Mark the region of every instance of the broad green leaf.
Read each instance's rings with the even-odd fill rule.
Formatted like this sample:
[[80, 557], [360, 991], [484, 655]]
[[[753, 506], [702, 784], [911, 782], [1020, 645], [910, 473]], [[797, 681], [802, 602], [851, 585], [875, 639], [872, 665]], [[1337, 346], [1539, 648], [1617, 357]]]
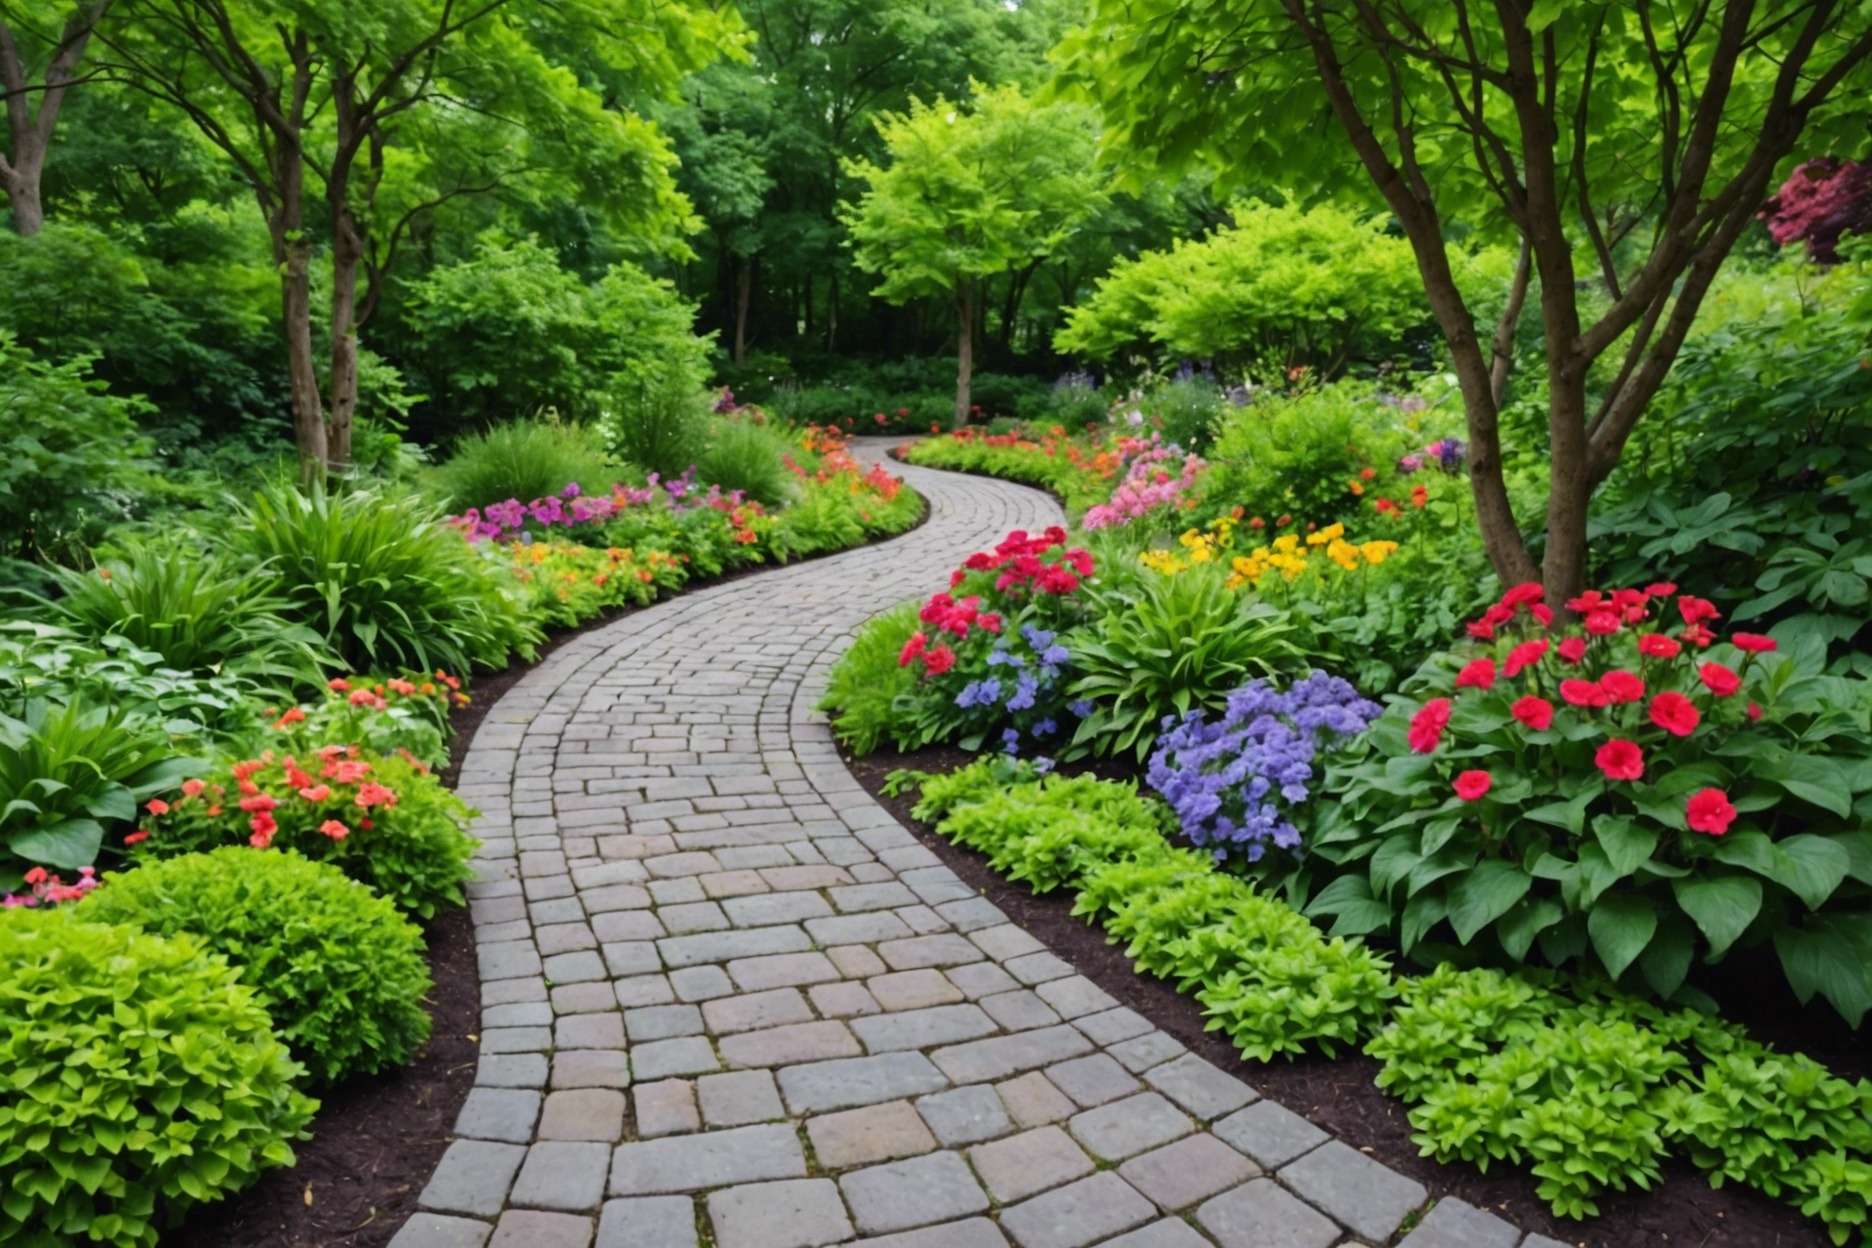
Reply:
[[1778, 859], [1776, 879], [1798, 895], [1810, 909], [1818, 909], [1838, 887], [1851, 867], [1851, 859], [1846, 849], [1834, 841], [1816, 835], [1800, 834], [1775, 843]]
[[1659, 833], [1655, 827], [1637, 824], [1628, 819], [1603, 816], [1593, 821], [1593, 833], [1610, 864], [1619, 877], [1629, 875], [1650, 858], [1658, 843]]
[[1484, 861], [1466, 874], [1449, 888], [1449, 918], [1460, 942], [1466, 946], [1476, 934], [1505, 913], [1528, 892], [1533, 879], [1517, 866], [1499, 861]]
[[1587, 926], [1593, 947], [1610, 976], [1616, 980], [1649, 943], [1658, 926], [1657, 913], [1648, 900], [1640, 895], [1628, 892], [1603, 895], [1588, 913]]
[[59, 822], [12, 834], [7, 843], [12, 853], [33, 864], [69, 870], [94, 865], [103, 840], [103, 828], [96, 820], [85, 818], [69, 818]]
[[1673, 890], [1679, 904], [1701, 930], [1711, 946], [1709, 961], [1719, 960], [1759, 913], [1763, 895], [1760, 881], [1741, 875], [1724, 875], [1711, 878], [1678, 880], [1673, 882]]

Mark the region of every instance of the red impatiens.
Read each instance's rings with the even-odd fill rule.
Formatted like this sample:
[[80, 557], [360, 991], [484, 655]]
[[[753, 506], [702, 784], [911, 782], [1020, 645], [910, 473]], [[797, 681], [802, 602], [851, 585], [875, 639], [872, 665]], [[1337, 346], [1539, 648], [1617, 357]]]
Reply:
[[1687, 798], [1685, 810], [1686, 825], [1691, 830], [1717, 837], [1725, 835], [1738, 813], [1723, 790], [1707, 786]]
[[1711, 693], [1720, 698], [1732, 696], [1740, 690], [1742, 680], [1735, 671], [1722, 664], [1714, 662], [1704, 662], [1698, 669], [1699, 680]]
[[1700, 712], [1689, 698], [1675, 691], [1666, 691], [1655, 696], [1650, 703], [1649, 718], [1653, 724], [1674, 736], [1687, 737], [1695, 730], [1701, 719]]
[[1537, 731], [1545, 731], [1551, 726], [1554, 715], [1554, 706], [1548, 700], [1537, 695], [1529, 694], [1517, 699], [1510, 707], [1510, 713], [1519, 722], [1530, 729]]
[[1436, 749], [1449, 722], [1452, 704], [1449, 698], [1432, 698], [1412, 718], [1407, 736], [1410, 749], [1418, 753], [1431, 753]]
[[1615, 738], [1605, 742], [1596, 751], [1594, 760], [1599, 769], [1608, 779], [1618, 781], [1635, 781], [1643, 776], [1644, 762], [1642, 749], [1636, 743], [1629, 740]]
[[1491, 688], [1496, 680], [1496, 664], [1493, 658], [1483, 657], [1471, 661], [1462, 668], [1454, 682], [1456, 688], [1467, 688], [1471, 687], [1483, 690]]
[[1640, 654], [1646, 657], [1668, 659], [1678, 655], [1682, 648], [1679, 642], [1665, 635], [1656, 633], [1650, 633], [1639, 636], [1638, 643]]
[[1730, 636], [1731, 643], [1744, 652], [1753, 654], [1771, 652], [1777, 649], [1777, 643], [1773, 638], [1763, 635], [1745, 632], [1736, 632]]
[[1609, 705], [1610, 697], [1604, 686], [1598, 682], [1578, 679], [1568, 679], [1560, 682], [1559, 692], [1563, 700], [1572, 706], [1586, 708], [1600, 708]]
[[1472, 769], [1463, 771], [1456, 776], [1453, 785], [1455, 792], [1460, 799], [1467, 802], [1476, 801], [1488, 793], [1492, 785], [1492, 775], [1486, 770]]
[[1606, 696], [1609, 705], [1621, 705], [1643, 700], [1645, 687], [1641, 679], [1631, 672], [1623, 669], [1610, 669], [1600, 677], [1599, 683]]

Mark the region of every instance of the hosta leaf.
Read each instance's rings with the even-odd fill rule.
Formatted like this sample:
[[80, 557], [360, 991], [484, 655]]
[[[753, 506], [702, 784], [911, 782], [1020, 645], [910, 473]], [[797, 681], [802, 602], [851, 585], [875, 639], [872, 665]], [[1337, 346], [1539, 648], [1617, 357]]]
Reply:
[[1673, 890], [1679, 905], [1697, 925], [1711, 945], [1709, 960], [1713, 962], [1721, 958], [1759, 913], [1762, 902], [1762, 887], [1759, 881], [1744, 875], [1723, 875], [1718, 877], [1673, 882]]
[[8, 847], [13, 854], [33, 864], [69, 870], [95, 864], [103, 838], [103, 827], [93, 819], [71, 818], [12, 834], [8, 839]]
[[1588, 915], [1587, 928], [1594, 949], [1611, 977], [1617, 979], [1650, 942], [1658, 926], [1657, 912], [1643, 895], [1627, 892], [1600, 897]]
[[1779, 861], [1775, 878], [1801, 898], [1810, 909], [1817, 909], [1838, 888], [1851, 866], [1851, 859], [1846, 849], [1834, 841], [1816, 835], [1800, 834], [1774, 843]]
[[1478, 865], [1450, 887], [1449, 894], [1449, 918], [1460, 942], [1466, 945], [1479, 932], [1505, 913], [1528, 892], [1533, 879], [1516, 865], [1489, 860]]

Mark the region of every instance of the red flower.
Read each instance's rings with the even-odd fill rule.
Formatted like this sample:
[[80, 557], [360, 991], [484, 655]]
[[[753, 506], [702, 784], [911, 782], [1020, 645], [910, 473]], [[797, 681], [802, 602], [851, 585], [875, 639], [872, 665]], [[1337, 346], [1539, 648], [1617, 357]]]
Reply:
[[1455, 679], [1454, 685], [1457, 689], [1470, 687], [1486, 690], [1492, 687], [1496, 679], [1496, 666], [1493, 658], [1483, 657], [1474, 660], [1464, 666]]
[[1653, 658], [1673, 658], [1681, 652], [1681, 644], [1670, 637], [1655, 633], [1648, 633], [1640, 636], [1638, 640], [1638, 648], [1641, 655]]
[[1741, 680], [1737, 673], [1723, 664], [1712, 662], [1706, 662], [1699, 667], [1698, 674], [1701, 682], [1715, 697], [1724, 698], [1734, 695], [1741, 688]]
[[152, 798], [145, 805], [146, 811], [153, 816], [160, 816], [170, 812], [170, 805], [164, 800], [157, 798]]
[[1516, 700], [1510, 707], [1512, 716], [1530, 730], [1543, 731], [1550, 727], [1553, 719], [1554, 707], [1550, 701], [1535, 695], [1526, 695]]
[[1603, 743], [1596, 751], [1594, 761], [1605, 776], [1611, 780], [1635, 781], [1642, 777], [1644, 764], [1642, 749], [1632, 741], [1614, 738]]
[[1655, 696], [1650, 703], [1649, 714], [1652, 723], [1675, 736], [1686, 737], [1692, 733], [1700, 722], [1700, 714], [1694, 704], [1682, 694], [1674, 691], [1668, 691]]
[[1684, 595], [1678, 598], [1679, 611], [1687, 625], [1696, 625], [1712, 619], [1720, 618], [1720, 611], [1709, 600], [1690, 595]]
[[1597, 590], [1587, 590], [1580, 594], [1567, 600], [1565, 604], [1568, 609], [1576, 613], [1584, 615], [1609, 605], [1609, 601]]
[[335, 692], [347, 692], [350, 688], [349, 682], [342, 678], [333, 678], [328, 682], [328, 688]]
[[909, 638], [901, 649], [898, 658], [898, 667], [907, 667], [923, 654], [928, 640], [920, 630]]
[[1559, 657], [1567, 663], [1577, 665], [1583, 661], [1587, 648], [1587, 640], [1582, 637], [1574, 636], [1563, 639], [1556, 648]]
[[1736, 817], [1737, 812], [1724, 791], [1713, 787], [1705, 787], [1687, 799], [1685, 811], [1687, 827], [1691, 830], [1719, 837], [1725, 834]]
[[1408, 746], [1415, 752], [1427, 754], [1435, 750], [1449, 721], [1452, 705], [1448, 698], [1435, 698], [1426, 702], [1412, 718], [1407, 735]]
[[1485, 620], [1477, 620], [1467, 623], [1466, 628], [1468, 635], [1479, 640], [1493, 640], [1495, 635], [1495, 628]]
[[147, 829], [140, 829], [123, 837], [125, 846], [137, 844], [149, 838], [152, 833]]
[[1530, 615], [1545, 628], [1551, 626], [1554, 616], [1552, 609], [1542, 602], [1532, 604], [1529, 608]]
[[1688, 625], [1678, 635], [1683, 641], [1703, 648], [1709, 647], [1716, 639], [1715, 634], [1701, 623]]
[[1610, 696], [1602, 685], [1597, 682], [1574, 679], [1560, 681], [1559, 692], [1563, 700], [1576, 707], [1595, 708], [1607, 706], [1610, 701]]
[[35, 866], [26, 871], [23, 877], [24, 882], [28, 884], [42, 884], [50, 878], [47, 871], [42, 867]]
[[331, 796], [331, 788], [323, 783], [298, 789], [298, 796], [307, 802], [318, 803], [323, 802]]
[[1655, 582], [1644, 587], [1644, 592], [1651, 597], [1667, 597], [1676, 594], [1678, 587], [1674, 582]]
[[1739, 649], [1749, 653], [1762, 653], [1776, 651], [1778, 643], [1773, 638], [1763, 635], [1744, 632], [1736, 632], [1730, 636], [1730, 642]]
[[1619, 616], [1607, 611], [1595, 611], [1587, 614], [1584, 620], [1584, 628], [1588, 633], [1598, 636], [1605, 636], [1619, 631], [1621, 624]]
[[1545, 592], [1542, 584], [1536, 580], [1517, 584], [1505, 592], [1500, 601], [1502, 605], [1512, 608], [1516, 608], [1543, 600]]
[[1538, 663], [1549, 649], [1549, 642], [1545, 639], [1535, 639], [1515, 645], [1507, 655], [1505, 662], [1505, 674], [1511, 678], [1517, 676], [1521, 671]]
[[1455, 778], [1453, 787], [1458, 797], [1467, 802], [1477, 801], [1488, 792], [1493, 784], [1491, 774], [1485, 770], [1467, 770], [1458, 774]]
[[1607, 695], [1610, 705], [1620, 705], [1642, 700], [1645, 691], [1643, 683], [1635, 674], [1623, 669], [1611, 669], [1600, 678], [1600, 685]]
[[1746, 712], [1748, 717], [1751, 721], [1759, 721], [1763, 716], [1763, 709], [1757, 702], [1751, 701], [1747, 704]]
[[191, 778], [184, 781], [181, 786], [185, 795], [189, 797], [198, 796], [205, 788], [204, 782], [196, 778]]
[[925, 671], [930, 675], [940, 675], [952, 670], [956, 662], [956, 653], [945, 643], [940, 643], [924, 653], [923, 660]]
[[1420, 484], [1413, 487], [1410, 494], [1410, 500], [1414, 508], [1422, 509], [1427, 505], [1428, 495], [1427, 488]]
[[263, 813], [273, 810], [277, 805], [276, 799], [264, 793], [258, 793], [250, 796], [243, 797], [239, 803], [240, 809], [250, 814], [258, 812]]
[[317, 830], [334, 841], [341, 841], [349, 835], [349, 829], [343, 822], [333, 819], [324, 821]]

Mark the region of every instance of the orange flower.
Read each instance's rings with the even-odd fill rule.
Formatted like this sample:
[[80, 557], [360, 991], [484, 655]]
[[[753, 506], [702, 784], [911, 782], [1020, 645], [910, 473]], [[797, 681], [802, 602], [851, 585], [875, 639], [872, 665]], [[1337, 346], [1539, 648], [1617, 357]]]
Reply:
[[157, 798], [152, 798], [145, 805], [146, 811], [152, 816], [160, 816], [170, 812], [170, 805], [164, 800]]

